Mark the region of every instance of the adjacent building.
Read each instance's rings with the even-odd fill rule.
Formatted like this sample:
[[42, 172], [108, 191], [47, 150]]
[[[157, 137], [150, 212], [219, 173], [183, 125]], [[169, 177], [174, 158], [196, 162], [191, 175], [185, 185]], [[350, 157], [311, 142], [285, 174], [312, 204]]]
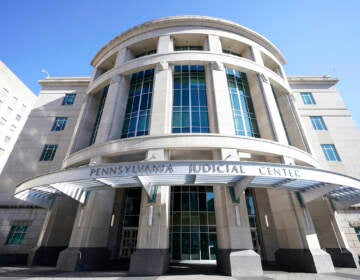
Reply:
[[57, 269], [70, 270], [105, 269], [110, 263], [113, 267], [129, 262], [130, 274], [157, 275], [165, 273], [170, 262], [216, 263], [219, 272], [235, 276], [262, 275], [262, 264], [271, 264], [288, 271], [333, 272], [335, 266], [358, 267], [360, 220], [357, 208], [351, 206], [360, 202], [360, 166], [356, 159], [360, 156], [356, 143], [360, 140], [360, 134], [335, 87], [338, 80], [330, 77], [287, 77], [283, 69], [285, 58], [275, 46], [260, 34], [230, 21], [200, 16], [177, 16], [151, 21], [132, 28], [112, 40], [99, 51], [90, 64], [95, 68], [91, 78], [50, 78], [40, 81], [43, 89], [0, 179], [2, 191], [2, 214], [0, 262], [21, 262], [36, 265], [56, 265]]
[[1, 61], [0, 62], [0, 174], [11, 152], [22, 129], [36, 99], [36, 95]]

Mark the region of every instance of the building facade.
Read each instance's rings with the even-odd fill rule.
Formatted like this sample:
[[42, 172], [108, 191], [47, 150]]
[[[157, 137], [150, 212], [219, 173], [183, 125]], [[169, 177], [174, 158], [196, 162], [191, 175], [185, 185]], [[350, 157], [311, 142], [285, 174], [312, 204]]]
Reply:
[[[129, 262], [130, 274], [157, 275], [165, 273], [170, 262], [216, 263], [218, 270], [230, 276], [262, 275], [262, 263], [274, 263], [281, 269], [292, 271], [333, 272], [335, 266], [358, 267], [357, 215], [354, 207], [352, 219], [344, 209], [360, 202], [360, 169], [356, 160], [360, 150], [351, 150], [360, 135], [335, 87], [337, 80], [329, 77], [286, 77], [283, 68], [285, 59], [273, 44], [255, 32], [229, 21], [199, 16], [180, 16], [156, 20], [134, 27], [115, 38], [102, 48], [90, 63], [95, 68], [91, 78], [49, 78], [39, 82], [43, 87], [37, 104], [5, 169], [8, 178], [1, 187], [8, 193], [9, 211], [23, 211], [23, 218], [9, 221], [3, 229], [4, 245], [0, 252], [4, 256], [22, 259], [30, 264], [54, 265], [63, 270], [100, 269], [112, 264]], [[42, 140], [34, 143], [34, 137]]]
[[0, 63], [0, 139], [0, 174], [11, 152], [22, 129], [36, 99], [35, 95], [1, 60]]

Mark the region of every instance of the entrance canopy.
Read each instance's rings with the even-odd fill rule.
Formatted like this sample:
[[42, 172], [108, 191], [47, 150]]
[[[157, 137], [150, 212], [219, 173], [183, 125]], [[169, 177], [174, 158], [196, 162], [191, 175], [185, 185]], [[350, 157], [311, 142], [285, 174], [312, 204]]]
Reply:
[[144, 187], [150, 197], [152, 191], [157, 189], [152, 186], [183, 185], [215, 185], [245, 187], [282, 189], [299, 192], [304, 203], [308, 202], [324, 195], [330, 198], [335, 208], [344, 208], [360, 202], [360, 180], [351, 177], [328, 171], [312, 168], [290, 165], [250, 162], [228, 161], [143, 161], [137, 162], [97, 165], [70, 169], [52, 173], [34, 178], [24, 182], [17, 187], [14, 196], [19, 199], [38, 205], [45, 208], [50, 208], [55, 197], [60, 194], [65, 194], [82, 203], [86, 202], [87, 194], [91, 191], [112, 188]]

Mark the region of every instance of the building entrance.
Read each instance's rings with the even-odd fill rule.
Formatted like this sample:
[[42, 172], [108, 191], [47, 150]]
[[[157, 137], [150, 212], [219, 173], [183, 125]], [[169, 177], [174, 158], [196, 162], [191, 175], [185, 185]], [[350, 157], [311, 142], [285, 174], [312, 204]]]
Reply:
[[170, 258], [175, 261], [188, 260], [215, 260], [217, 244], [213, 186], [171, 186], [171, 193], [170, 218]]
[[120, 249], [119, 257], [124, 258], [129, 258], [134, 251], [136, 250], [137, 238], [139, 219], [142, 188], [129, 188], [126, 193], [124, 214], [122, 222]]

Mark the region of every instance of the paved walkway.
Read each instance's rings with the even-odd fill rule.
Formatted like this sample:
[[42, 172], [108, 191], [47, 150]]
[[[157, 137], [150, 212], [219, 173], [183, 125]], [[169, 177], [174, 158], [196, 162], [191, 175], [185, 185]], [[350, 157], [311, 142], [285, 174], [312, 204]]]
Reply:
[[121, 271], [81, 272], [68, 272], [58, 271], [53, 268], [45, 267], [37, 267], [33, 268], [21, 267], [0, 267], [0, 279], [29, 279], [33, 280], [38, 279], [66, 280], [71, 279], [88, 280], [92, 279], [101, 280], [233, 280], [231, 279], [268, 280], [274, 279], [281, 280], [306, 280], [308, 279], [321, 280], [360, 279], [360, 269], [341, 268], [337, 268], [335, 273], [327, 274], [295, 273], [290, 273], [279, 271], [265, 271], [263, 277], [245, 277], [237, 278], [218, 275], [196, 274], [191, 274], [171, 275], [171, 270], [169, 275], [140, 277], [136, 276], [128, 276], [127, 272]]

